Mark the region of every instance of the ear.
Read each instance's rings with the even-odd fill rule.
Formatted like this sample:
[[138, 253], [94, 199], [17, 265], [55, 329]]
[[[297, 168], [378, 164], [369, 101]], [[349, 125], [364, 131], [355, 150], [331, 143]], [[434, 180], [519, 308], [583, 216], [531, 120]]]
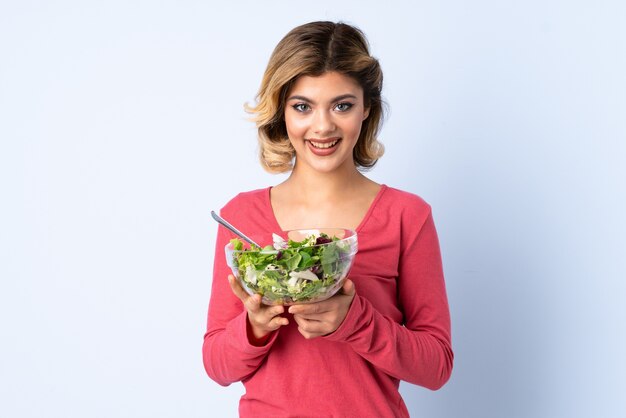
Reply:
[[369, 115], [370, 109], [370, 107], [368, 107], [364, 109], [362, 121], [366, 120]]

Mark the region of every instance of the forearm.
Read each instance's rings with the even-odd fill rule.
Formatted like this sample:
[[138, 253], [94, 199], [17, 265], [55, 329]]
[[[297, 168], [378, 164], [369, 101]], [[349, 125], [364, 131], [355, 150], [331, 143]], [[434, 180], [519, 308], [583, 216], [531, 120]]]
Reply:
[[229, 322], [225, 328], [219, 328], [209, 329], [204, 336], [203, 351], [203, 360], [205, 369], [209, 377], [221, 385], [226, 386], [234, 382], [241, 381], [255, 372], [261, 364], [268, 353], [276, 337], [276, 332], [272, 333], [262, 346], [257, 346], [250, 343], [247, 333], [247, 315], [244, 311]]
[[450, 377], [453, 363], [453, 356], [449, 339], [444, 329], [440, 329], [437, 325], [430, 327], [425, 326], [414, 329], [409, 329], [380, 314], [366, 299], [357, 295], [344, 322], [336, 332], [324, 338], [347, 343], [356, 352], [377, 368], [396, 378], [431, 389], [435, 390], [443, 386]]

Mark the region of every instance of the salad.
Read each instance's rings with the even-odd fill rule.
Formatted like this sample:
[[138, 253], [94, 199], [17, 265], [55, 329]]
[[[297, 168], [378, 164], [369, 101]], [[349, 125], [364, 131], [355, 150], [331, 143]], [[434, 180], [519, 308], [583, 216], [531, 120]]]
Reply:
[[278, 303], [286, 304], [318, 301], [331, 296], [340, 288], [351, 266], [356, 249], [356, 237], [352, 240], [341, 240], [323, 233], [312, 233], [301, 241], [285, 240], [274, 233], [274, 245], [268, 245], [262, 249], [255, 246], [245, 250], [243, 242], [236, 238], [231, 240], [232, 254], [232, 269], [248, 290], [262, 295], [264, 299], [274, 304]]

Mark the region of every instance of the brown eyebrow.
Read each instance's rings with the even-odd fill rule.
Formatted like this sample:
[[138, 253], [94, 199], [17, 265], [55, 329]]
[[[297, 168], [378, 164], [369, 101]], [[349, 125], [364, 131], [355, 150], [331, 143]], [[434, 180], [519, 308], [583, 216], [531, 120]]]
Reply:
[[[296, 100], [304, 101], [305, 102], [315, 104], [315, 102], [307, 97], [298, 95], [293, 95], [295, 96], [290, 96], [287, 100], [287, 101]], [[347, 99], [358, 99], [356, 95], [350, 94], [345, 94], [336, 97], [332, 99], [332, 102], [336, 102]]]

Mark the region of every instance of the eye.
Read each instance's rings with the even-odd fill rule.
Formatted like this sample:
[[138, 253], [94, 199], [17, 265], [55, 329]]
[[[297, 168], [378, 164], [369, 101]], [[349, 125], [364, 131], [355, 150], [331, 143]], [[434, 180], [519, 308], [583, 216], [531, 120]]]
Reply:
[[338, 103], [335, 107], [336, 110], [340, 112], [345, 112], [349, 110], [353, 105], [352, 103], [346, 102], [340, 102], [342, 103]]
[[299, 103], [292, 105], [293, 110], [294, 109], [298, 112], [303, 113], [309, 110], [310, 108], [308, 104], [304, 103]]

